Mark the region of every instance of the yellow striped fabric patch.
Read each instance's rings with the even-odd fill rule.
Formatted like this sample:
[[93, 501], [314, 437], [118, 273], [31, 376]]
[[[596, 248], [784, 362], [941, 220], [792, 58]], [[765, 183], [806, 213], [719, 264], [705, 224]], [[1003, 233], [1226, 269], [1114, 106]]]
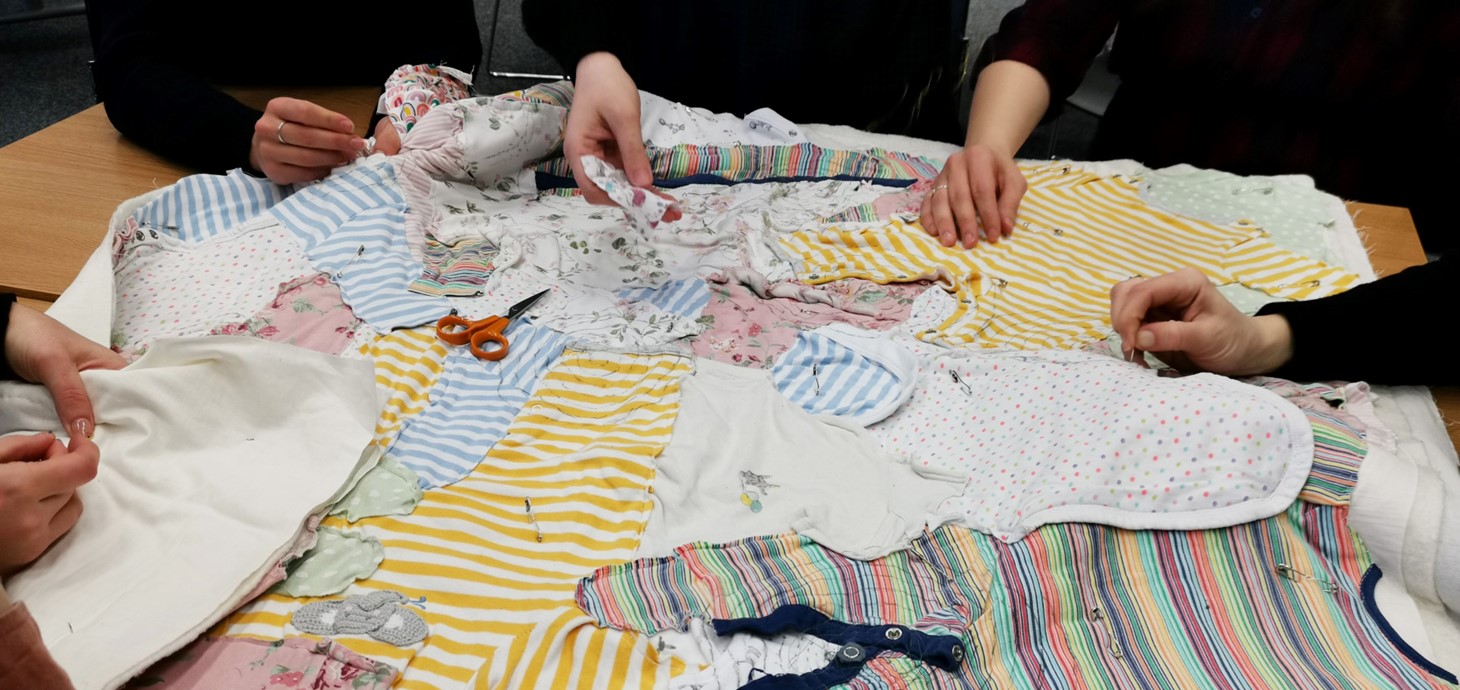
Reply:
[[[356, 635], [338, 638], [356, 652], [407, 669], [397, 688], [651, 688], [683, 670], [682, 662], [661, 660], [643, 636], [600, 628], [574, 604], [577, 581], [597, 568], [632, 558], [649, 512], [654, 458], [667, 446], [678, 409], [680, 380], [693, 368], [689, 357], [568, 351], [547, 375], [510, 427], [472, 474], [456, 484], [430, 491], [412, 515], [369, 518], [350, 525], [333, 516], [322, 524], [361, 530], [380, 539], [387, 555], [377, 572], [347, 589], [341, 596], [387, 589], [426, 601], [420, 612], [430, 626], [430, 636], [416, 648], [399, 648]], [[300, 634], [287, 624], [292, 613], [313, 599], [266, 594], [222, 622], [215, 633], [272, 640]], [[417, 401], [403, 394], [396, 409], [404, 411]], [[529, 498], [542, 541], [524, 505]]]
[[1248, 224], [1218, 225], [1165, 212], [1142, 202], [1136, 182], [1127, 177], [1098, 175], [1064, 165], [1025, 166], [1029, 189], [1021, 204], [1014, 236], [996, 244], [980, 243], [974, 250], [944, 247], [918, 227], [897, 220], [876, 228], [808, 230], [784, 236], [780, 242], [804, 263], [799, 277], [815, 285], [853, 276], [884, 283], [932, 279], [957, 296], [958, 308], [940, 326], [922, 335], [923, 339], [954, 345], [1011, 348], [1073, 348], [1109, 334], [1109, 289], [1116, 283], [1136, 275], [1154, 276], [1192, 265], [1218, 284], [1240, 283], [1286, 299], [1307, 299], [1339, 293], [1359, 283], [1357, 275], [1275, 246], [1261, 228]]
[[434, 326], [423, 326], [418, 328], [398, 330], [378, 338], [371, 344], [363, 346], [360, 351], [374, 359], [377, 387], [385, 401], [376, 429], [375, 442], [383, 447], [389, 445], [405, 420], [420, 413], [429, 401], [429, 392], [442, 372], [446, 349], [436, 335]]

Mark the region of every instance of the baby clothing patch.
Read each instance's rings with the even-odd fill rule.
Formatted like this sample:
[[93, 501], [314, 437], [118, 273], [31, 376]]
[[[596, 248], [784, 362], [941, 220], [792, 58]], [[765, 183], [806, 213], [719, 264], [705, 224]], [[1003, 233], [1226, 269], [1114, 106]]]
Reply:
[[869, 430], [886, 448], [919, 466], [961, 473], [970, 479], [965, 492], [944, 506], [962, 514], [967, 526], [1015, 542], [1038, 526], [1058, 522], [1090, 522], [1132, 529], [1211, 529], [1268, 517], [1290, 506], [1305, 483], [1314, 455], [1312, 428], [1301, 410], [1268, 390], [1207, 373], [1173, 379], [1110, 356], [1078, 351], [963, 351], [921, 356], [917, 387], [908, 403]]
[[593, 156], [583, 156], [581, 160], [586, 175], [616, 203], [622, 208], [630, 224], [637, 229], [646, 232], [655, 228], [668, 212], [680, 210], [676, 203], [660, 196], [650, 189], [633, 185], [624, 172]]

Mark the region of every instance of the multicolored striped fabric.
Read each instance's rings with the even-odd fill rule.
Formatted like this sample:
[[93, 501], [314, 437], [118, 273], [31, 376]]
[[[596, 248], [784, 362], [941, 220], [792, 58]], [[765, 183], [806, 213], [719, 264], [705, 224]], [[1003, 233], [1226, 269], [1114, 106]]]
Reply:
[[[673, 556], [601, 568], [579, 585], [578, 605], [603, 626], [652, 634], [664, 630], [683, 630], [690, 618], [715, 619], [761, 618], [786, 605], [806, 605], [841, 622], [868, 625], [900, 624], [930, 634], [961, 637], [978, 615], [986, 595], [979, 588], [991, 575], [985, 570], [977, 578], [964, 575], [981, 565], [967, 557], [976, 552], [968, 530], [943, 528], [920, 537], [910, 548], [870, 562], [848, 558], [795, 534], [752, 538], [724, 544], [695, 543], [680, 547]], [[872, 660], [850, 687], [962, 687], [954, 675], [920, 664], [906, 664], [904, 657], [886, 656]]]
[[132, 216], [139, 224], [161, 231], [187, 242], [205, 241], [258, 215], [282, 201], [293, 191], [293, 187], [275, 185], [267, 179], [254, 177], [235, 169], [224, 175], [197, 174], [185, 177], [167, 188], [157, 197], [135, 211]]
[[1402, 655], [1364, 608], [1360, 593], [1361, 577], [1370, 563], [1361, 543], [1347, 527], [1345, 509], [1299, 503], [1283, 515], [1226, 529], [1191, 532], [1125, 531], [1084, 524], [1046, 526], [1015, 545], [980, 537], [981, 556], [996, 570], [987, 614], [974, 624], [974, 683], [983, 688], [1299, 688], [1450, 687]]
[[502, 99], [541, 103], [566, 108], [571, 106], [576, 91], [571, 81], [563, 80], [556, 82], [538, 84], [527, 89], [511, 92], [497, 97]]
[[1135, 182], [1120, 176], [1100, 176], [1063, 165], [1023, 168], [1030, 185], [1021, 205], [1014, 237], [996, 244], [982, 243], [972, 250], [944, 247], [918, 227], [896, 220], [880, 228], [805, 230], [781, 238], [782, 246], [804, 263], [800, 278], [815, 285], [852, 276], [884, 283], [933, 279], [959, 298], [952, 316], [919, 337], [952, 346], [969, 345], [1022, 349], [1078, 347], [1108, 334], [1109, 286], [1135, 275], [1157, 275], [1192, 265], [1220, 284], [1238, 282], [1281, 298], [1305, 299], [1335, 294], [1357, 284], [1358, 276], [1275, 247], [1255, 225], [1220, 226], [1163, 212], [1141, 202]]
[[420, 294], [436, 296], [476, 296], [481, 294], [495, 267], [493, 263], [498, 253], [498, 249], [485, 241], [464, 241], [454, 245], [445, 245], [427, 234], [423, 252], [423, 263], [425, 267], [420, 276], [409, 285], [409, 290]]
[[[666, 148], [650, 147], [647, 152], [656, 185], [673, 186], [673, 181], [694, 178], [699, 181], [727, 184], [761, 181], [787, 181], [817, 179], [844, 179], [869, 180], [891, 185], [911, 183], [918, 180], [935, 178], [943, 162], [935, 159], [879, 149], [856, 151], [828, 149], [807, 143], [792, 145], [731, 147], [683, 145]], [[572, 179], [572, 172], [565, 159], [557, 158], [538, 164], [537, 171], [565, 184]]]
[[[687, 357], [569, 351], [549, 370], [508, 431], [466, 478], [448, 487], [430, 490], [412, 515], [365, 518], [349, 526], [380, 539], [388, 555], [374, 575], [351, 586], [341, 596], [388, 589], [426, 601], [421, 612], [432, 632], [421, 646], [401, 649], [360, 635], [337, 638], [351, 650], [405, 669], [397, 688], [408, 690], [470, 688], [531, 688], [544, 690], [663, 687], [684, 665], [661, 658], [642, 636], [600, 628], [574, 604], [577, 582], [595, 569], [631, 558], [649, 511], [654, 458], [668, 443], [678, 408], [679, 383], [692, 366]], [[298, 635], [287, 623], [291, 614], [309, 600], [266, 594], [222, 622], [214, 634], [274, 640]], [[344, 519], [331, 516], [323, 525], [343, 527]]]
[[415, 326], [434, 321], [451, 312], [450, 304], [443, 298], [413, 293], [409, 288], [421, 274], [421, 265], [410, 256], [405, 230], [405, 205], [390, 163], [362, 164], [307, 187], [269, 210], [304, 245], [313, 265], [340, 286], [342, 297], [360, 319], [381, 331]]
[[1300, 384], [1276, 378], [1262, 378], [1257, 381], [1264, 387], [1286, 398], [1304, 412], [1312, 426], [1314, 442], [1314, 459], [1308, 480], [1297, 498], [1308, 503], [1338, 506], [1348, 506], [1357, 482], [1360, 465], [1367, 452], [1364, 424], [1342, 408], [1344, 392], [1327, 384]]
[[479, 360], [467, 347], [450, 347], [442, 370], [428, 396], [428, 403], [422, 412], [405, 421], [393, 445], [388, 448], [387, 454], [415, 472], [423, 489], [451, 484], [470, 473], [492, 446], [505, 436], [511, 423], [526, 403], [541, 377], [561, 355], [568, 337], [520, 318], [512, 322], [504, 334], [510, 341], [510, 355], [498, 361]]
[[[1402, 654], [1364, 607], [1360, 590], [1369, 559], [1360, 542], [1347, 528], [1344, 508], [1296, 504], [1282, 515], [1217, 531], [1128, 531], [1086, 524], [1050, 525], [1011, 545], [969, 530], [945, 527], [916, 542], [896, 560], [830, 568], [813, 543], [794, 536], [768, 537], [718, 546], [699, 544], [683, 547], [674, 557], [600, 569], [581, 583], [579, 605], [605, 625], [648, 632], [682, 627], [686, 615], [714, 618], [765, 615], [776, 601], [803, 597], [819, 610], [851, 622], [861, 617], [912, 615], [919, 602], [941, 602], [942, 591], [908, 586], [903, 564], [938, 563], [937, 577], [964, 587], [978, 617], [963, 635], [971, 656], [957, 678], [905, 662], [884, 687], [1101, 688], [1451, 687]], [[840, 589], [837, 584], [854, 577], [852, 589]], [[855, 605], [839, 605], [843, 597], [855, 598]]]
[[813, 332], [801, 332], [792, 347], [777, 359], [771, 370], [772, 382], [786, 398], [811, 414], [856, 418], [884, 406], [891, 407], [890, 399], [897, 399], [904, 388], [911, 388], [912, 383], [903, 381], [891, 371], [877, 362], [826, 336]]

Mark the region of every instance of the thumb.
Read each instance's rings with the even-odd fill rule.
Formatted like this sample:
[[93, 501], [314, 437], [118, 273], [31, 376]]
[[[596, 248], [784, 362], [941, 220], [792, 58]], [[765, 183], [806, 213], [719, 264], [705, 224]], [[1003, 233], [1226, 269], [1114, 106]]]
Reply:
[[1201, 327], [1196, 323], [1177, 321], [1161, 321], [1143, 325], [1136, 334], [1134, 346], [1138, 349], [1149, 352], [1183, 352], [1198, 342], [1199, 334], [1194, 332]]
[[78, 434], [90, 438], [95, 428], [93, 409], [79, 372], [72, 366], [56, 366], [44, 376], [44, 384], [52, 396], [57, 414], [69, 434]]
[[632, 184], [639, 187], [650, 187], [653, 183], [652, 171], [642, 139], [642, 133], [637, 113], [617, 118], [611, 125], [626, 175]]

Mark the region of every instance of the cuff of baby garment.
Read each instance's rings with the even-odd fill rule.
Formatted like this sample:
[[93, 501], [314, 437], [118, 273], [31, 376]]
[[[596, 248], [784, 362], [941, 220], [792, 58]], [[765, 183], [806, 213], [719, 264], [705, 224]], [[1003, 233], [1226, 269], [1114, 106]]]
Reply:
[[0, 688], [42, 688], [60, 690], [72, 690], [73, 686], [64, 670], [56, 663], [45, 646], [39, 628], [23, 603], [15, 603], [0, 615], [0, 650], [6, 650], [0, 657]]

